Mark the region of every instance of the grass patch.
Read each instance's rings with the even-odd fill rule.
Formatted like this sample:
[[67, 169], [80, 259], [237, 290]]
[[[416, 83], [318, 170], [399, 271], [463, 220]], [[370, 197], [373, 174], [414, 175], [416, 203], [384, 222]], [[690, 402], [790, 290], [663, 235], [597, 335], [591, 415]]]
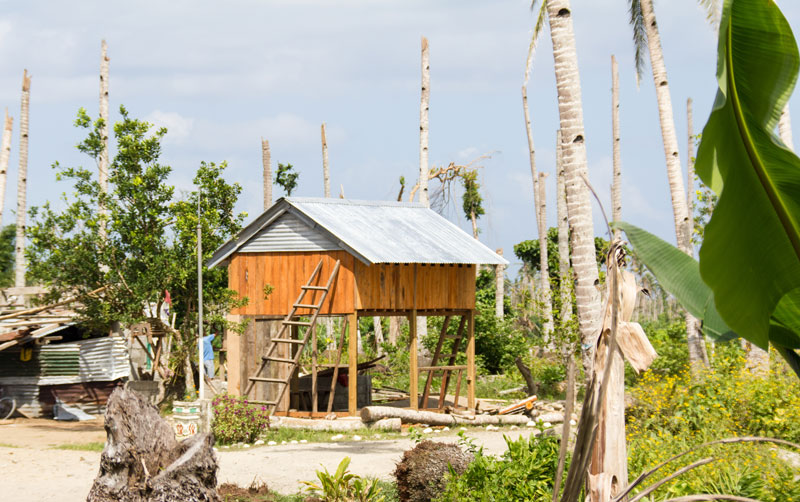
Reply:
[[19, 448], [19, 446], [7, 443], [0, 442], [0, 447], [11, 448]]
[[89, 442], [87, 443], [68, 443], [55, 446], [54, 449], [65, 450], [88, 451], [93, 451], [100, 452], [104, 450], [105, 444], [104, 442]]

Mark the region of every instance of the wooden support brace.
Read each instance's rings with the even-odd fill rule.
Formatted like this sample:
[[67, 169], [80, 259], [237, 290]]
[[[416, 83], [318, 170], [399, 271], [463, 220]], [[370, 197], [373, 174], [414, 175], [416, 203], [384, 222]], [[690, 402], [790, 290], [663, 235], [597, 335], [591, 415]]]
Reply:
[[357, 379], [358, 375], [357, 364], [358, 352], [357, 331], [358, 327], [357, 316], [355, 312], [348, 316], [349, 320], [348, 355], [349, 353], [348, 385], [348, 411], [351, 416], [357, 416]]

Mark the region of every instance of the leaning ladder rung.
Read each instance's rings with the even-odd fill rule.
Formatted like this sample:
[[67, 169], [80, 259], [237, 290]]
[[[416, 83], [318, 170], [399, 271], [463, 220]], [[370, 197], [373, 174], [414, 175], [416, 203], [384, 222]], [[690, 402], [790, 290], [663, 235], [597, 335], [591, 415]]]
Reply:
[[311, 324], [310, 322], [302, 321], [281, 321], [286, 325], [306, 326], [310, 326]]
[[276, 338], [272, 340], [274, 341], [272, 342], [279, 343], [299, 344], [301, 345], [305, 343], [305, 341], [303, 340], [290, 339], [282, 338]]
[[300, 303], [292, 305], [295, 308], [318, 309], [320, 307], [319, 306], [315, 304], [298, 304]]
[[322, 291], [323, 290], [327, 290], [327, 287], [321, 286], [312, 286], [305, 285], [301, 286], [302, 289], [311, 290], [318, 290]]
[[272, 383], [279, 383], [284, 384], [288, 383], [283, 379], [281, 379], [262, 377], [249, 377], [250, 381], [254, 381]]
[[462, 370], [467, 368], [463, 365], [454, 365], [452, 366], [425, 366], [417, 368], [420, 371], [449, 371]]
[[296, 362], [294, 359], [282, 358], [270, 356], [269, 357], [265, 356], [262, 356], [262, 359], [266, 361], [272, 361], [277, 362], [290, 363], [295, 364]]

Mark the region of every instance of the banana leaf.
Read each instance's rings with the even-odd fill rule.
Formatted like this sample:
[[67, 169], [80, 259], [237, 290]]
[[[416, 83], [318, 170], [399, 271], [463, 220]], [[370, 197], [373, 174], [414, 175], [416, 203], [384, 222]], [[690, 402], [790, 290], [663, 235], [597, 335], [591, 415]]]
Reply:
[[720, 197], [704, 233], [704, 241], [699, 254], [699, 271], [703, 281], [711, 290], [718, 315], [732, 330], [762, 348], [766, 348], [770, 340], [781, 347], [795, 347], [800, 329], [800, 303], [797, 292], [800, 287], [800, 159], [777, 138], [775, 130], [780, 114], [793, 90], [800, 66], [800, 58], [794, 36], [788, 23], [774, 2], [763, 0], [726, 0], [719, 35], [717, 74], [719, 87], [712, 112], [703, 132], [696, 165], [698, 176]]
[[[658, 237], [636, 226], [623, 222], [614, 222], [612, 226], [622, 229], [631, 245], [636, 256], [656, 278], [664, 289], [675, 297], [678, 302], [691, 314], [702, 321], [702, 327], [704, 334], [715, 340], [727, 340], [739, 336], [728, 327], [717, 312], [714, 301], [714, 294], [700, 277], [700, 266], [696, 260]], [[793, 349], [800, 348], [800, 290], [795, 290], [785, 296], [770, 319], [768, 334], [768, 338], [800, 378], [800, 357]]]

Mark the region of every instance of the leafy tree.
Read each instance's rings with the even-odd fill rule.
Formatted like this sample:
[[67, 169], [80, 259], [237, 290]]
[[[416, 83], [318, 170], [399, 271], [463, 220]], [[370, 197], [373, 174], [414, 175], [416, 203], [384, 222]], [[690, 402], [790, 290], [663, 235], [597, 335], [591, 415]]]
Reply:
[[[57, 210], [48, 202], [31, 210], [30, 245], [27, 250], [31, 279], [49, 287], [48, 301], [105, 288], [101, 293], [83, 297], [78, 313], [94, 328], [106, 330], [114, 321], [129, 325], [161, 314], [166, 290], [171, 293], [182, 334], [175, 348], [177, 355], [189, 355], [195, 342], [197, 285], [196, 262], [198, 190], [176, 198], [174, 187], [167, 182], [172, 167], [160, 164], [161, 141], [166, 133], [164, 128], [153, 131], [149, 123], [131, 118], [125, 108], [120, 107], [122, 120], [113, 126], [118, 151], [109, 168], [109, 191], [104, 193], [90, 171], [82, 167], [63, 167], [57, 162], [53, 164], [57, 180], [72, 182], [71, 195], [63, 194], [64, 210]], [[201, 163], [193, 182], [200, 191], [203, 256], [207, 259], [216, 248], [240, 229], [245, 214], [235, 214], [233, 209], [242, 188], [237, 184], [229, 184], [221, 177], [227, 164]], [[242, 302], [227, 287], [226, 270], [204, 271], [204, 305], [213, 321], [222, 321], [225, 312]], [[86, 138], [77, 148], [96, 161], [102, 148], [100, 130], [103, 120], [93, 121], [82, 108], [74, 124], [88, 131]], [[107, 211], [107, 235], [104, 239], [98, 232], [103, 215], [97, 210], [101, 200]]]
[[293, 165], [289, 163], [284, 165], [285, 164], [278, 163], [278, 169], [274, 183], [282, 187], [286, 194], [286, 196], [291, 196], [292, 192], [297, 188], [299, 173], [293, 170]]
[[0, 230], [0, 287], [8, 287], [13, 286], [14, 282], [15, 250], [15, 243], [16, 225], [7, 225]]
[[477, 169], [465, 170], [460, 175], [464, 190], [462, 207], [466, 218], [472, 222], [473, 228], [473, 232], [477, 237], [477, 219], [485, 213], [484, 209], [482, 205], [483, 201], [479, 191], [480, 185], [477, 180]]

